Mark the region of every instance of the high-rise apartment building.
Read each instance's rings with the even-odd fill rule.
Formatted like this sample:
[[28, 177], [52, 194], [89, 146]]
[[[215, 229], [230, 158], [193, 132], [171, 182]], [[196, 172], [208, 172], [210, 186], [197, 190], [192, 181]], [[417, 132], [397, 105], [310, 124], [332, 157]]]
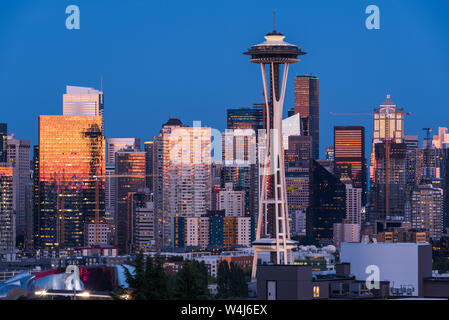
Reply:
[[205, 214], [211, 208], [211, 128], [198, 126], [190, 127], [185, 125], [178, 119], [170, 119], [163, 126], [159, 134], [154, 140], [154, 198], [157, 215], [163, 219], [163, 246], [172, 248], [174, 237], [172, 225], [175, 217], [197, 217]]
[[363, 126], [334, 126], [334, 171], [337, 177], [340, 178], [346, 176], [350, 178], [354, 187], [362, 189], [362, 205], [366, 205], [367, 195], [367, 167], [365, 155], [365, 130]]
[[443, 233], [443, 190], [439, 188], [436, 188], [431, 185], [420, 185], [412, 192], [411, 215], [412, 228], [426, 232], [431, 240], [439, 241]]
[[237, 217], [244, 216], [245, 212], [244, 209], [245, 191], [237, 191], [233, 190], [233, 183], [226, 183], [224, 190], [222, 190], [217, 194], [218, 200], [218, 210], [225, 210], [226, 216]]
[[303, 136], [312, 136], [312, 153], [313, 159], [319, 159], [319, 81], [318, 77], [311, 75], [301, 75], [295, 77], [295, 113], [299, 113], [301, 118], [301, 130]]
[[13, 134], [7, 137], [7, 161], [11, 163], [14, 168], [14, 183], [13, 181], [14, 189], [14, 209], [16, 213], [16, 236], [25, 237], [26, 217], [25, 211], [26, 199], [25, 201], [26, 193], [25, 186], [31, 182], [30, 165], [30, 141], [26, 140], [16, 139]]
[[352, 183], [346, 183], [346, 215], [345, 219], [347, 223], [361, 225], [362, 194], [362, 189], [353, 187]]
[[104, 212], [105, 141], [102, 132], [102, 116], [64, 116], [39, 116], [39, 125], [38, 174], [39, 178], [38, 189], [38, 212], [35, 221], [37, 228], [38, 247], [45, 249], [72, 248], [86, 245], [85, 224], [90, 221], [103, 218]]

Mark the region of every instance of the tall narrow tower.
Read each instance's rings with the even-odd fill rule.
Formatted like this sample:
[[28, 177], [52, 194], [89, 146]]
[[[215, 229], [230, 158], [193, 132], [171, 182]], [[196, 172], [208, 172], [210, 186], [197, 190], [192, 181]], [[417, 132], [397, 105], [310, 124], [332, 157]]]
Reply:
[[[284, 35], [274, 30], [265, 36], [265, 42], [250, 47], [245, 54], [250, 56], [250, 62], [259, 64], [261, 68], [265, 106], [264, 115], [264, 127], [266, 131], [266, 136], [263, 155], [259, 159], [261, 181], [256, 239], [253, 243], [254, 255], [252, 274], [252, 279], [255, 279], [259, 251], [267, 251], [271, 252], [270, 261], [275, 264], [289, 264], [293, 263], [291, 251], [296, 245], [295, 241], [290, 240], [284, 162], [284, 152], [282, 134], [282, 114], [289, 64], [299, 61], [298, 56], [306, 53], [294, 45], [284, 42]], [[266, 64], [269, 68], [270, 86], [268, 91]], [[283, 65], [283, 72], [281, 72], [281, 65]]]

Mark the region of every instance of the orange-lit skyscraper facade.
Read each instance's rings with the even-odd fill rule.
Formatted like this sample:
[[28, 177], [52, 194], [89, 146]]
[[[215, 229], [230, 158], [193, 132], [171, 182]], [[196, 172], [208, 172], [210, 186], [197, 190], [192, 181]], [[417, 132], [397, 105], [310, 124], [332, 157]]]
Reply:
[[103, 218], [104, 214], [105, 145], [104, 137], [102, 133], [102, 116], [68, 116], [39, 116], [39, 202], [38, 215], [39, 225], [38, 246], [45, 249], [62, 248], [71, 248], [85, 245], [85, 228], [87, 221]]
[[365, 130], [363, 126], [334, 126], [334, 165], [335, 171], [338, 177], [346, 176], [351, 179], [354, 187], [362, 189], [362, 205], [366, 205], [367, 179], [367, 169], [365, 155]]
[[319, 159], [319, 81], [318, 77], [311, 75], [303, 75], [295, 77], [295, 95], [294, 99], [295, 109], [294, 113], [300, 113], [301, 122], [300, 127], [303, 136], [312, 136], [312, 153], [313, 159]]
[[8, 164], [0, 162], [0, 253], [6, 253], [10, 252], [14, 249], [15, 245], [15, 225], [13, 205], [13, 167]]

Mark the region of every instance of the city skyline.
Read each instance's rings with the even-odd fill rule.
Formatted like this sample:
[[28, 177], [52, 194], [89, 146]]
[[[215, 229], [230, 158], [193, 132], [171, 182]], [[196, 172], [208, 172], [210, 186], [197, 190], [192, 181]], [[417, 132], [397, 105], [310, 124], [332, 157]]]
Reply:
[[[181, 4], [172, 9], [151, 4], [137, 4], [130, 9], [113, 2], [109, 5], [92, 4], [79, 0], [82, 21], [80, 30], [67, 30], [64, 26], [64, 6], [46, 5], [44, 20], [38, 2], [22, 6], [18, 4], [2, 4], [1, 16], [8, 8], [9, 16], [1, 20], [9, 27], [0, 29], [0, 39], [22, 39], [21, 43], [4, 41], [0, 45], [0, 67], [3, 71], [0, 76], [0, 97], [6, 106], [2, 121], [8, 123], [9, 131], [21, 139], [29, 139], [33, 145], [37, 144], [37, 115], [61, 114], [62, 95], [67, 85], [91, 87], [105, 92], [105, 137], [140, 137], [141, 141], [150, 140], [170, 117], [176, 117], [188, 124], [200, 119], [203, 124], [223, 131], [226, 125], [226, 108], [249, 107], [254, 103], [262, 103], [262, 88], [240, 52], [259, 39], [261, 29], [268, 33], [272, 28], [272, 11], [277, 10], [277, 28], [312, 54], [300, 67], [291, 70], [287, 87], [284, 113], [294, 105], [293, 76], [312, 73], [320, 79], [320, 127], [339, 125], [364, 125], [367, 131], [367, 141], [371, 141], [372, 123], [371, 118], [358, 116], [344, 117], [330, 116], [329, 112], [371, 112], [389, 93], [397, 104], [412, 115], [405, 121], [405, 133], [423, 136], [422, 126], [432, 127], [445, 126], [422, 106], [428, 104], [443, 111], [449, 93], [434, 88], [445, 88], [449, 82], [445, 35], [449, 35], [449, 26], [444, 20], [447, 10], [435, 11], [415, 1], [392, 4], [385, 1], [377, 1], [382, 17], [381, 30], [367, 30], [364, 24], [366, 17], [364, 10], [367, 4], [334, 4], [328, 1], [325, 9], [315, 4], [280, 3], [275, 6], [263, 2], [255, 8], [249, 4], [233, 5], [209, 4], [198, 2], [186, 7]], [[320, 155], [324, 155], [324, 148], [332, 144], [332, 132], [321, 131], [320, 136]], [[173, 54], [158, 49], [153, 43], [161, 43], [161, 48], [184, 47], [183, 56], [173, 61]], [[34, 84], [27, 87], [28, 94], [19, 99], [15, 99], [24, 86], [24, 81]], [[36, 27], [25, 29], [17, 23], [26, 18]], [[169, 25], [170, 17], [178, 18], [177, 26], [186, 23], [186, 29]], [[417, 81], [411, 74], [429, 74], [425, 81]], [[80, 49], [91, 44], [94, 40], [99, 42], [91, 52]], [[417, 45], [424, 48], [417, 57], [410, 48]], [[213, 68], [191, 68], [199, 63], [213, 64]], [[157, 65], [151, 60], [166, 57], [168, 63]], [[192, 41], [191, 33], [199, 33], [203, 41]], [[39, 50], [29, 50], [36, 41], [41, 41]], [[18, 109], [26, 110], [25, 117], [17, 117]], [[115, 62], [119, 58], [128, 62], [119, 66]], [[201, 89], [203, 99], [199, 100], [195, 92]], [[176, 90], [179, 94], [169, 95], [170, 90]], [[208, 49], [214, 50], [214, 57], [208, 54]], [[120, 23], [112, 21], [123, 16]], [[133, 20], [129, 10], [135, 10]], [[338, 23], [339, 29], [331, 28]], [[208, 30], [202, 28], [207, 22]]]
[[[433, 9], [417, 0], [338, 2], [328, 0], [307, 3], [254, 1], [227, 4], [202, 1], [153, 4], [147, 1], [83, 0], [70, 4], [49, 4], [42, 0], [0, 3], [0, 99], [3, 109], [0, 118], [0, 300], [94, 299], [125, 300], [342, 300], [447, 299], [449, 292], [449, 114], [446, 107], [449, 100], [449, 3]], [[259, 314], [245, 307], [241, 316]]]

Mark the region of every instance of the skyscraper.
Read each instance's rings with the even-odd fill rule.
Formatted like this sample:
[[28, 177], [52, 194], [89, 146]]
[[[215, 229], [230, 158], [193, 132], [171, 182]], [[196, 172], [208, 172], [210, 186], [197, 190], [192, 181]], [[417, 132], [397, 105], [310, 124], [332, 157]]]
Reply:
[[0, 123], [0, 163], [2, 162], [6, 162], [7, 160], [6, 156], [7, 140], [7, 124], [5, 123]]
[[164, 247], [174, 247], [174, 230], [173, 225], [175, 217], [192, 217], [204, 215], [211, 206], [211, 128], [198, 126], [190, 127], [185, 125], [178, 119], [171, 118], [164, 124], [159, 134], [154, 140], [154, 180], [154, 196], [155, 208], [158, 219], [162, 219], [163, 226], [162, 231], [162, 243]]
[[285, 167], [288, 171], [290, 167], [309, 168], [312, 158], [312, 137], [308, 136], [289, 136], [288, 141], [289, 146], [287, 151], [285, 149]]
[[105, 173], [106, 177], [105, 178], [105, 221], [109, 228], [108, 233], [109, 243], [114, 243], [115, 235], [115, 217], [116, 195], [117, 191], [116, 187], [117, 183], [117, 179], [115, 175], [115, 163], [106, 163]]
[[146, 156], [146, 186], [152, 193], [153, 189], [153, 141], [145, 141], [144, 144], [144, 149]]
[[256, 131], [262, 127], [263, 113], [263, 104], [254, 104], [252, 108], [245, 108], [227, 109], [227, 129], [252, 129]]
[[386, 98], [382, 104], [377, 108], [374, 109], [373, 122], [373, 141], [370, 165], [370, 184], [375, 183], [375, 177], [374, 177], [376, 168], [375, 149], [375, 144], [382, 143], [387, 141], [391, 143], [402, 143], [404, 136], [404, 119], [405, 115], [403, 109], [398, 107], [391, 99], [391, 95], [387, 94]]
[[318, 77], [311, 75], [300, 75], [295, 77], [295, 113], [299, 113], [301, 118], [301, 128], [303, 136], [312, 136], [312, 153], [313, 159], [319, 159], [319, 81]]
[[334, 126], [334, 170], [337, 177], [340, 178], [345, 175], [351, 179], [354, 187], [362, 189], [362, 205], [366, 205], [367, 193], [367, 168], [365, 154], [365, 130], [363, 126]]
[[0, 253], [11, 253], [15, 246], [15, 217], [13, 207], [13, 167], [9, 164], [4, 163], [0, 163]]
[[132, 250], [131, 246], [132, 238], [130, 231], [132, 228], [132, 223], [129, 208], [129, 200], [132, 194], [145, 187], [145, 152], [126, 150], [115, 152], [115, 162], [116, 188], [115, 223], [115, 242], [122, 254], [130, 253]]
[[405, 217], [406, 183], [406, 145], [403, 143], [390, 143], [387, 149], [386, 143], [377, 143], [375, 146], [375, 165], [376, 167], [374, 179], [375, 183], [371, 186], [374, 193], [373, 206], [373, 211], [376, 215], [375, 219], [384, 220], [393, 217]]
[[39, 181], [39, 145], [33, 145], [33, 158], [32, 162], [33, 178], [33, 222], [32, 230], [33, 238], [33, 248], [38, 249], [40, 245], [40, 235], [39, 237], [40, 231], [40, 204]]
[[128, 149], [130, 149], [134, 151], [141, 151], [140, 144], [141, 143], [139, 138], [108, 138], [107, 141], [107, 163], [114, 163], [115, 161], [115, 153], [121, 150]]
[[11, 163], [14, 168], [14, 207], [16, 214], [16, 235], [21, 237], [25, 236], [25, 203], [26, 205], [25, 196], [25, 186], [31, 182], [30, 167], [30, 140], [25, 140], [17, 139], [12, 135], [7, 137], [7, 161]]
[[101, 116], [102, 120], [102, 131], [104, 135], [104, 99], [103, 92], [93, 88], [76, 86], [66, 86], [66, 92], [63, 96], [63, 115], [88, 116]]
[[335, 223], [341, 223], [345, 219], [346, 213], [346, 185], [316, 161], [312, 159], [312, 166], [310, 178], [310, 204], [307, 210], [306, 221], [306, 231], [307, 235], [312, 237], [318, 241], [329, 241], [333, 239], [333, 228]]
[[391, 100], [391, 96], [387, 94], [386, 99], [381, 103], [379, 107], [374, 109], [373, 124], [373, 140], [370, 167], [370, 203], [369, 214], [370, 220], [381, 219], [392, 216], [405, 216], [405, 169], [406, 153], [407, 147], [404, 143], [404, 118], [407, 114]]
[[39, 116], [39, 174], [39, 204], [37, 220], [35, 222], [38, 226], [38, 246], [45, 249], [70, 248], [85, 245], [86, 222], [102, 218], [104, 213], [105, 142], [102, 133], [102, 118], [98, 116]]

